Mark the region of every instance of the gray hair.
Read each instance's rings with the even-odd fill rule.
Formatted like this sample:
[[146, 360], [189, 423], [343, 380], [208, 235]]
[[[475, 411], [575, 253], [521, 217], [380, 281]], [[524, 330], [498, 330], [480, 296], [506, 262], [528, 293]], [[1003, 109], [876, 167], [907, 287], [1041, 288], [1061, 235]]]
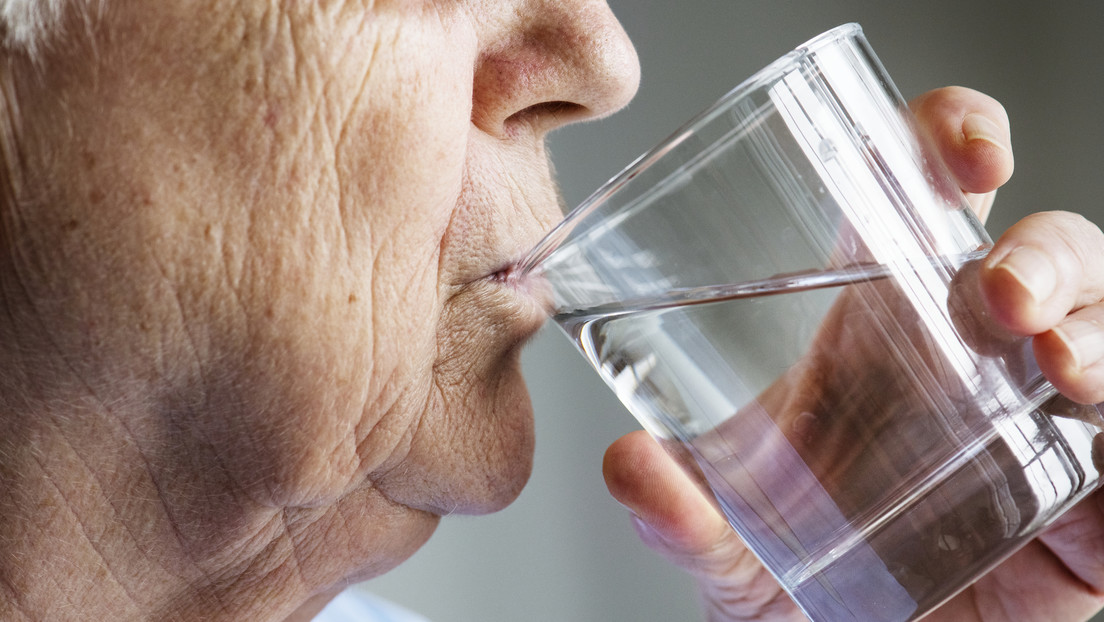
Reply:
[[73, 4], [75, 0], [0, 0], [0, 33], [3, 45], [9, 49], [25, 51], [33, 56], [39, 49], [48, 44], [49, 38], [54, 35], [60, 26], [64, 10], [68, 5]]

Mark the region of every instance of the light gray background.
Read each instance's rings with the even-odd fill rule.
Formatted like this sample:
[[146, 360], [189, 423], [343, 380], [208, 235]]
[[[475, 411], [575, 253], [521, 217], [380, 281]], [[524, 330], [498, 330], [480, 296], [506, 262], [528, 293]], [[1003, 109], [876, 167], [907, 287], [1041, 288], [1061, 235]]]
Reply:
[[[906, 98], [940, 85], [959, 84], [984, 90], [1004, 102], [1011, 118], [1017, 158], [1017, 174], [1000, 195], [988, 228], [995, 235], [1028, 212], [1070, 208], [1104, 224], [1101, 187], [1104, 182], [1104, 116], [1099, 103], [1104, 99], [1104, 4], [1095, 1], [1011, 2], [1004, 0], [948, 0], [897, 2], [886, 0], [609, 0], [637, 45], [644, 73], [640, 93], [628, 109], [610, 119], [561, 131], [550, 140], [567, 203], [573, 205], [630, 161], [760, 67], [817, 33], [845, 22], [858, 21]], [[610, 441], [637, 426], [562, 336], [548, 329], [526, 350], [525, 363], [537, 415], [538, 448], [532, 481], [515, 505], [492, 517], [448, 517], [428, 545], [400, 568], [365, 587], [417, 610], [437, 622], [593, 622], [700, 620], [690, 581], [639, 544], [623, 510], [607, 495], [600, 474], [601, 455]]]

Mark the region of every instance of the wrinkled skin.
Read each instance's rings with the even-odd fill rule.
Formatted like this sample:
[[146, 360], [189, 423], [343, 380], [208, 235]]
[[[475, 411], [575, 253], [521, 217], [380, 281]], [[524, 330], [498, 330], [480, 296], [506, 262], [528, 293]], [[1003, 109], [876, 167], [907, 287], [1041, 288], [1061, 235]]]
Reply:
[[[1087, 404], [1104, 401], [1104, 235], [1098, 227], [1071, 213], [1051, 212], [1034, 214], [1007, 230], [972, 278], [977, 278], [981, 304], [1000, 330], [1032, 337], [1035, 356], [1043, 372], [1068, 399]], [[706, 498], [646, 434], [632, 433], [613, 444], [605, 457], [605, 475], [612, 494], [633, 511], [636, 527], [646, 543], [697, 577], [710, 621], [806, 619], [759, 563], [744, 547]], [[1035, 620], [1041, 621], [1084, 620], [1104, 605], [1104, 494], [1094, 493], [1001, 565], [924, 620]], [[975, 92], [955, 88], [933, 91], [912, 103], [917, 115], [936, 140], [976, 212], [984, 218], [992, 204], [993, 191], [1011, 175], [1012, 161], [1007, 119], [998, 103]], [[885, 358], [872, 340], [861, 338], [861, 321], [842, 328], [835, 319], [848, 312], [846, 295], [815, 343], [809, 359], [820, 371], [811, 375], [799, 368], [761, 397], [783, 423], [822, 399], [834, 400], [835, 392], [853, 390], [854, 378], [877, 375]], [[830, 482], [838, 482], [858, 460], [877, 460], [854, 447], [859, 440], [847, 420], [822, 424], [836, 427], [808, 457]], [[884, 391], [860, 399], [880, 400], [893, 393]], [[860, 428], [875, 427], [868, 420]], [[800, 450], [800, 435], [793, 440]]]
[[[69, 17], [66, 32], [36, 63], [4, 51], [0, 207], [0, 340], [0, 618], [7, 620], [304, 620], [347, 582], [387, 571], [422, 545], [443, 513], [493, 511], [513, 499], [527, 477], [532, 450], [529, 406], [517, 367], [517, 349], [542, 321], [538, 302], [499, 274], [560, 216], [541, 138], [555, 126], [608, 114], [628, 101], [639, 77], [635, 55], [604, 3], [596, 0], [318, 0], [108, 0], [102, 13]], [[711, 554], [739, 549], [705, 503], [677, 487], [641, 487], [672, 513], [671, 556], [693, 555], [717, 615], [729, 615], [733, 593], [767, 601], [792, 614], [748, 557]], [[985, 193], [1011, 164], [1002, 152], [968, 146], [954, 165], [968, 190]], [[611, 466], [644, 477], [667, 464], [636, 436], [611, 449]], [[1005, 322], [1027, 332], [1047, 330], [1070, 310], [1063, 302], [1036, 315], [997, 299]], [[1045, 215], [1022, 231], [1087, 244], [1082, 224]], [[962, 127], [963, 115], [937, 94], [928, 123]], [[1090, 298], [1081, 272], [1062, 271], [1061, 292]], [[994, 296], [1018, 296], [1010, 272], [992, 271]], [[745, 572], [764, 589], [749, 591], [732, 569]], [[1059, 365], [1063, 339], [1044, 338]], [[1064, 391], [1091, 385], [1072, 376]]]
[[566, 123], [603, 116], [627, 103], [639, 81], [635, 52], [602, 0], [433, 1], [112, 0], [100, 15], [72, 16], [61, 39], [34, 65], [15, 52], [4, 59], [4, 196], [0, 213], [2, 318], [0, 522], [0, 619], [282, 619], [310, 598], [394, 567], [424, 542], [442, 514], [494, 512], [515, 498], [529, 475], [533, 444], [530, 405], [518, 368], [518, 349], [545, 318], [541, 302], [499, 274], [562, 216], [542, 141], [547, 132]]

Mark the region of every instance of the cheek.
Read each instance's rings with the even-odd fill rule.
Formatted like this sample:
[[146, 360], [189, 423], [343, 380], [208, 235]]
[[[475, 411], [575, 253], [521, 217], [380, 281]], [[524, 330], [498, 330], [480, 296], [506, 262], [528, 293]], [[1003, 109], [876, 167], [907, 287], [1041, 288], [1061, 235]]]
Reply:
[[[402, 461], [415, 446], [434, 448], [403, 463], [427, 466], [426, 476], [446, 481], [466, 469], [463, 456], [480, 455], [480, 446], [504, 434], [512, 439], [502, 443], [531, 454], [531, 425], [512, 421], [472, 425], [474, 413], [528, 408], [519, 377], [512, 371], [494, 370], [495, 377], [457, 377], [439, 372], [445, 349], [438, 337], [449, 283], [443, 283], [441, 243], [457, 212], [469, 146], [475, 41], [458, 32], [441, 32], [435, 17], [415, 27], [414, 18], [383, 11], [367, 26], [373, 33], [354, 32], [310, 50], [311, 38], [264, 50], [257, 63], [226, 74], [208, 96], [234, 110], [196, 127], [194, 143], [212, 155], [208, 166], [228, 184], [213, 198], [195, 203], [209, 207], [221, 244], [228, 288], [240, 309], [213, 320], [245, 346], [226, 353], [209, 375], [220, 380], [222, 396], [250, 414], [211, 422], [234, 446], [235, 471], [276, 504], [318, 504], [358, 485], [368, 473]], [[426, 444], [415, 438], [428, 420], [439, 437]], [[514, 469], [516, 460], [493, 459], [496, 473]], [[264, 69], [263, 88], [247, 79], [256, 66]], [[283, 66], [295, 68], [299, 75], [281, 73]], [[458, 488], [479, 487], [473, 479]]]
[[[234, 241], [223, 246], [236, 286], [232, 298], [242, 304], [225, 328], [244, 332], [245, 347], [227, 356], [213, 376], [226, 379], [225, 392], [252, 413], [237, 429], [223, 430], [235, 446], [235, 470], [275, 505], [317, 505], [342, 495], [360, 485], [367, 473], [403, 451], [434, 390], [433, 368], [438, 354], [436, 331], [442, 311], [439, 277], [439, 246], [459, 190], [463, 156], [464, 121], [447, 151], [440, 145], [396, 159], [375, 141], [346, 145], [336, 158], [304, 153], [291, 169], [304, 174], [272, 179], [271, 192], [251, 198], [259, 207], [242, 226], [225, 231]], [[363, 135], [372, 135], [369, 114], [347, 126]], [[413, 166], [412, 160], [428, 161], [432, 166]], [[425, 128], [423, 123], [398, 125]]]
[[[404, 15], [369, 21], [374, 33], [349, 32], [288, 56], [289, 41], [273, 40], [267, 48], [243, 49], [239, 40], [203, 64], [181, 51], [203, 35], [189, 32], [170, 38], [175, 29], [207, 22], [166, 12], [161, 22], [143, 24], [150, 38], [117, 37], [103, 53], [119, 63], [84, 101], [76, 94], [64, 101], [88, 114], [87, 126], [77, 126], [79, 142], [100, 154], [101, 179], [120, 180], [117, 187], [89, 186], [89, 199], [100, 203], [104, 227], [122, 232], [141, 227], [133, 250], [119, 243], [112, 254], [148, 269], [128, 280], [134, 290], [156, 294], [142, 319], [174, 329], [160, 344], [123, 343], [119, 352], [156, 350], [164, 360], [189, 362], [187, 369], [164, 371], [197, 436], [208, 440], [235, 484], [276, 505], [314, 505], [344, 493], [371, 470], [406, 452], [421, 421], [434, 418], [441, 436], [428, 446], [459, 446], [476, 454], [503, 429], [510, 440], [501, 443], [531, 453], [529, 425], [511, 422], [473, 429], [454, 444], [450, 431], [470, 428], [464, 420], [445, 421], [445, 413], [527, 408], [527, 402], [515, 371], [499, 371], [485, 394], [455, 395], [446, 376], [434, 376], [442, 350], [436, 334], [444, 309], [439, 247], [456, 208], [468, 146], [473, 59], [456, 52], [476, 46]], [[113, 301], [92, 300], [115, 327], [130, 319]], [[113, 339], [150, 339], [133, 331], [138, 322], [109, 332]], [[77, 141], [56, 150], [77, 159]], [[374, 41], [390, 41], [395, 47], [374, 49]], [[434, 465], [432, 450], [418, 460]], [[112, 105], [103, 105], [103, 92], [110, 92]]]

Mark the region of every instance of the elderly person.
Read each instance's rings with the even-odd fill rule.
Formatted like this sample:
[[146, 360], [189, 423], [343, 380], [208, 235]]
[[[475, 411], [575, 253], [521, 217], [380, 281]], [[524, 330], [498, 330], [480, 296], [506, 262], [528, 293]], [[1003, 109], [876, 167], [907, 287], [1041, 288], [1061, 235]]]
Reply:
[[[607, 115], [628, 102], [639, 72], [631, 45], [602, 0], [401, 1], [295, 0], [0, 0], [4, 39], [0, 105], [2, 156], [0, 296], [0, 620], [306, 620], [349, 583], [387, 572], [424, 544], [443, 514], [492, 512], [512, 501], [527, 478], [532, 452], [531, 413], [518, 367], [518, 349], [543, 321], [542, 303], [502, 274], [561, 216], [543, 145], [544, 134], [566, 123]], [[1003, 237], [994, 254], [1003, 258], [981, 276], [999, 320], [1037, 340], [1041, 363], [1061, 390], [1082, 401], [1104, 399], [1100, 366], [1104, 258], [1099, 230], [1069, 214], [1045, 214], [1026, 220]], [[611, 448], [606, 471], [614, 494], [636, 511], [648, 542], [698, 574], [715, 619], [790, 619], [798, 614], [649, 440], [633, 434]], [[1100, 605], [1103, 523], [1092, 500], [948, 607], [948, 619], [968, 619], [976, 603], [989, 607], [1037, 602], [1052, 620], [1082, 618]], [[957, 88], [930, 94], [917, 107], [980, 208], [1012, 169], [1006, 122], [997, 103]]]

